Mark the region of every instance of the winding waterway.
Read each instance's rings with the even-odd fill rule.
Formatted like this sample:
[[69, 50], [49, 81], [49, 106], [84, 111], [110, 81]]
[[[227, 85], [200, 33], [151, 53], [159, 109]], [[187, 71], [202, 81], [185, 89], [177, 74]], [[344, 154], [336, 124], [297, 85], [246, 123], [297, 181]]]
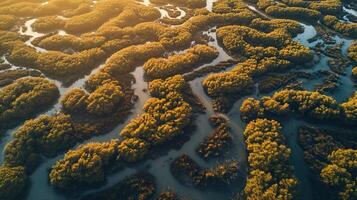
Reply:
[[[238, 100], [227, 114], [217, 113], [213, 110], [212, 103], [212, 99], [206, 95], [202, 86], [202, 78], [197, 78], [189, 82], [193, 92], [200, 100], [206, 109], [204, 113], [198, 114], [195, 119], [195, 129], [190, 131], [189, 138], [179, 149], [171, 149], [167, 150], [160, 156], [148, 159], [140, 163], [126, 168], [108, 176], [106, 184], [98, 188], [84, 192], [82, 191], [65, 195], [54, 190], [48, 183], [48, 169], [58, 160], [63, 158], [64, 154], [58, 155], [57, 157], [45, 160], [35, 172], [30, 177], [31, 183], [31, 187], [27, 196], [27, 200], [48, 200], [77, 199], [84, 195], [103, 190], [113, 185], [121, 180], [125, 177], [140, 171], [148, 171], [155, 177], [158, 190], [163, 190], [169, 188], [173, 188], [180, 196], [188, 196], [193, 199], [201, 200], [218, 200], [231, 199], [232, 196], [242, 189], [247, 169], [247, 156], [246, 149], [242, 132], [243, 132], [245, 125], [240, 119], [239, 107], [244, 99]], [[199, 164], [203, 167], [212, 167], [220, 161], [227, 159], [236, 159], [240, 163], [242, 179], [241, 181], [228, 187], [224, 187], [204, 190], [199, 190], [190, 186], [186, 186], [178, 182], [172, 175], [169, 167], [172, 160], [183, 154], [188, 154]], [[197, 155], [196, 148], [213, 130], [209, 123], [209, 117], [213, 115], [220, 115], [224, 117], [228, 120], [234, 140], [233, 147], [225, 157], [218, 160], [210, 161], [206, 161]], [[310, 183], [308, 177], [309, 172], [303, 158], [303, 153], [296, 141], [296, 130], [299, 125], [306, 125], [308, 122], [293, 119], [283, 124], [288, 146], [292, 149], [292, 157], [291, 162], [295, 168], [296, 175], [300, 183], [300, 191], [302, 191], [302, 199], [307, 200], [312, 199]], [[129, 121], [142, 113], [144, 103], [151, 97], [147, 92], [147, 83], [144, 79], [144, 74], [143, 67], [139, 66], [132, 74], [135, 78], [135, 82], [132, 86], [134, 93], [140, 98], [135, 102], [131, 113], [124, 122], [116, 127], [109, 133], [92, 138], [81, 144], [93, 142], [104, 142], [112, 139], [119, 138], [119, 132]], [[338, 89], [332, 94], [339, 102], [343, 101], [352, 94], [355, 89], [349, 76], [352, 67], [346, 69], [346, 76], [340, 76]], [[208, 42], [208, 44], [217, 48], [219, 56], [210, 63], [199, 66], [197, 66], [195, 70], [201, 69], [203, 67], [212, 66], [224, 61], [232, 59], [218, 43], [215, 31], [216, 27], [213, 27], [203, 33], [213, 39]], [[309, 42], [317, 33], [316, 29], [311, 25], [300, 23], [304, 28], [304, 32], [293, 38], [308, 47], [314, 47], [320, 41]], [[40, 52], [46, 52], [46, 50], [32, 45], [33, 40], [44, 35], [33, 31], [32, 25], [37, 19], [31, 19], [26, 21], [24, 27], [20, 28], [19, 33], [30, 36], [26, 44], [35, 48]], [[65, 87], [58, 81], [51, 79], [59, 88], [61, 96], [67, 91], [76, 87], [80, 88], [84, 86], [84, 83], [90, 74], [73, 83], [72, 85]], [[308, 72], [312, 72], [323, 69], [328, 71], [327, 61], [327, 57], [322, 55], [316, 65], [306, 70]], [[178, 19], [185, 17], [186, 13], [183, 8], [177, 7], [174, 8], [181, 13], [178, 17], [171, 17], [167, 11], [161, 7], [155, 7], [161, 12], [161, 18]], [[336, 35], [334, 39], [339, 43], [343, 43], [342, 52], [345, 57], [347, 53], [347, 48], [350, 44], [352, 40]], [[0, 150], [2, 151], [7, 143], [13, 139], [11, 135], [18, 127], [16, 127], [6, 132], [4, 137], [0, 141]], [[53, 115], [62, 108], [59, 101], [48, 110], [40, 114], [44, 114]], [[272, 18], [250, 4], [248, 8], [267, 19]], [[314, 82], [305, 81], [304, 86], [309, 89], [313, 89]], [[212, 12], [212, 6], [215, 0], [207, 0], [207, 9]], [[344, 10], [350, 14], [355, 15], [356, 11], [344, 7]], [[147, 6], [151, 5], [150, 0], [145, 0], [141, 3]], [[96, 69], [92, 70], [91, 75], [103, 66], [99, 65]], [[257, 92], [249, 96], [252, 97], [259, 97]], [[0, 163], [3, 163], [3, 152], [0, 156]], [[61, 30], [59, 34], [63, 35], [68, 34]], [[14, 66], [9, 70], [13, 70], [20, 67]], [[78, 148], [79, 144], [71, 149]]]

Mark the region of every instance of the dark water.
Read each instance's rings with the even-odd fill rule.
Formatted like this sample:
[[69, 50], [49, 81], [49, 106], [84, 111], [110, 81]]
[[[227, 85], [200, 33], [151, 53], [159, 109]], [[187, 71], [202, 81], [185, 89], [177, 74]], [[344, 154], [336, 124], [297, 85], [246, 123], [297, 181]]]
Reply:
[[[188, 154], [199, 164], [204, 167], [211, 167], [226, 159], [234, 159], [238, 160], [242, 169], [241, 172], [245, 176], [247, 165], [247, 154], [242, 133], [244, 129], [245, 125], [240, 119], [239, 107], [244, 99], [238, 100], [227, 114], [215, 113], [212, 107], [212, 100], [205, 94], [201, 83], [203, 78], [197, 78], [189, 83], [194, 93], [201, 101], [206, 108], [205, 113], [198, 114], [195, 120], [195, 129], [190, 132], [189, 139], [180, 149], [172, 149], [166, 150], [164, 154], [156, 158], [148, 159], [136, 165], [131, 166], [108, 176], [106, 184], [98, 188], [84, 192], [79, 192], [78, 194], [64, 195], [55, 191], [48, 183], [48, 169], [58, 160], [63, 158], [63, 154], [51, 159], [45, 160], [35, 172], [31, 176], [31, 188], [27, 197], [28, 200], [51, 200], [74, 199], [78, 198], [79, 196], [102, 190], [115, 184], [127, 176], [143, 170], [147, 171], [153, 174], [156, 179], [157, 186], [159, 190], [171, 188], [180, 195], [189, 197], [199, 200], [219, 200], [229, 199], [244, 187], [244, 181], [222, 188], [218, 187], [204, 190], [199, 190], [195, 188], [181, 184], [174, 178], [170, 172], [169, 166], [173, 159], [183, 154]], [[197, 155], [196, 149], [200, 142], [213, 130], [209, 123], [209, 117], [214, 114], [218, 114], [223, 116], [228, 119], [234, 141], [234, 145], [228, 154], [223, 158], [211, 161], [206, 161]], [[298, 126], [308, 124], [308, 122], [292, 119], [283, 123], [288, 146], [292, 149], [291, 163], [295, 168], [295, 173], [300, 183], [301, 199], [307, 200], [311, 199], [311, 186], [307, 177], [309, 172], [307, 167], [303, 159], [303, 153], [296, 141], [296, 130]], [[141, 114], [143, 105], [150, 96], [143, 90], [147, 88], [147, 84], [143, 78], [143, 67], [137, 67], [135, 71], [132, 73], [136, 81], [133, 87], [135, 94], [139, 96], [139, 100], [135, 103], [132, 113], [124, 123], [119, 125], [109, 133], [104, 135], [98, 136], [84, 142], [84, 143], [95, 142], [102, 142], [117, 138], [120, 131], [131, 119]], [[343, 101], [351, 95], [355, 89], [350, 77], [352, 65], [346, 69], [346, 75], [339, 78], [339, 86], [332, 95], [339, 101]], [[218, 45], [216, 36], [212, 28], [203, 33], [205, 33], [215, 39], [208, 44], [216, 47], [219, 52], [218, 58], [208, 64], [197, 67], [197, 69], [231, 59], [229, 55]], [[314, 47], [320, 40], [310, 43], [308, 40], [316, 35], [316, 31], [314, 26], [301, 23], [305, 30], [303, 33], [299, 35], [294, 39], [300, 41], [304, 45], [310, 47]], [[303, 70], [309, 72], [314, 72], [318, 70], [329, 70], [326, 56], [321, 56], [319, 62], [311, 68]], [[59, 82], [54, 80], [60, 90], [61, 95], [72, 88], [79, 87], [83, 87], [86, 76], [68, 87], [63, 87]], [[31, 45], [31, 41], [42, 35], [34, 32], [30, 29], [33, 19], [26, 22], [27, 31], [20, 33], [32, 36], [26, 44]], [[343, 43], [343, 55], [347, 55], [347, 49], [352, 40], [336, 35], [335, 38], [338, 43]], [[3, 151], [5, 144], [12, 140], [12, 134], [16, 128], [6, 131], [6, 135], [0, 141], [0, 150]], [[304, 80], [304, 85], [308, 90], [312, 90], [314, 85], [322, 80]], [[56, 103], [53, 107], [44, 113], [51, 115], [56, 113], [60, 108], [60, 104]], [[208, 0], [207, 9], [211, 11], [214, 0]], [[158, 8], [162, 16], [169, 15], [163, 10]], [[249, 8], [258, 13], [263, 14], [250, 5]], [[185, 17], [185, 12], [178, 8], [181, 13], [180, 17]], [[346, 11], [350, 14], [357, 13], [351, 9]], [[0, 163], [3, 163], [3, 152], [0, 156]], [[145, 0], [143, 4], [150, 5], [149, 1]], [[46, 51], [46, 50], [36, 47], [38, 51]], [[94, 74], [101, 66], [93, 70]], [[256, 93], [249, 97], [257, 97]], [[270, 16], [262, 16], [268, 18]]]

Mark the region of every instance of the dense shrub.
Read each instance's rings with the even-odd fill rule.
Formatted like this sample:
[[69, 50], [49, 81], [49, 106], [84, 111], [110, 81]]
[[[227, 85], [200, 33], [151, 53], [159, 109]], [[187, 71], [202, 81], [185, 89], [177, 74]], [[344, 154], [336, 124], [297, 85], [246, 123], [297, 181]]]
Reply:
[[246, 9], [248, 9], [247, 5], [242, 1], [238, 1], [222, 0], [217, 0], [213, 5], [212, 12], [217, 13], [223, 14], [226, 13], [238, 13], [246, 11]]
[[322, 1], [312, 1], [309, 6], [309, 8], [315, 10], [319, 11], [323, 14], [330, 14], [335, 15], [341, 12], [342, 10], [342, 1], [340, 0], [324, 0]]
[[347, 131], [342, 134], [339, 132], [334, 132], [330, 130], [320, 129], [315, 127], [303, 126], [298, 128], [297, 135], [297, 140], [299, 145], [302, 149], [304, 153], [304, 159], [307, 164], [312, 172], [319, 178], [319, 174], [325, 165], [326, 166], [328, 163], [328, 157], [332, 152], [344, 147], [342, 144], [341, 140], [336, 140], [341, 138], [350, 139], [354, 139], [348, 136], [353, 134], [348, 133]]
[[298, 7], [290, 7], [274, 6], [270, 6], [265, 9], [265, 11], [266, 13], [274, 17], [281, 18], [285, 18], [298, 20], [302, 20], [311, 22], [315, 22], [320, 18], [321, 14], [319, 11], [314, 10], [306, 8]]
[[233, 139], [230, 133], [228, 125], [225, 119], [219, 118], [214, 118], [215, 122], [214, 122], [216, 127], [215, 128], [212, 134], [205, 138], [204, 140], [199, 146], [197, 150], [200, 156], [204, 158], [219, 157], [223, 155], [227, 149], [232, 143]]
[[40, 41], [39, 41], [37, 45], [48, 50], [61, 51], [67, 50], [71, 49], [75, 51], [81, 51], [99, 47], [104, 44], [105, 40], [105, 38], [101, 36], [81, 37], [77, 37], [73, 35], [60, 35], [56, 34], [45, 38]]
[[154, 180], [155, 179], [151, 174], [145, 173], [136, 173], [138, 174], [131, 175], [125, 178], [125, 179], [105, 190], [100, 192], [92, 193], [81, 198], [81, 200], [96, 200], [98, 199], [115, 200], [119, 199], [124, 200], [131, 200], [135, 199], [140, 200], [148, 200], [152, 197], [156, 190], [156, 186]]
[[212, 74], [206, 77], [203, 81], [203, 86], [207, 92], [211, 96], [222, 96], [225, 94], [244, 94], [252, 88], [253, 84], [253, 79], [262, 75], [269, 72], [287, 69], [289, 65], [289, 61], [279, 59], [275, 57], [268, 57], [258, 61], [254, 59], [249, 59], [245, 61], [240, 63], [236, 66], [230, 71], [216, 74]]
[[149, 22], [154, 21], [159, 18], [161, 17], [160, 12], [156, 9], [152, 7], [148, 7], [143, 5], [137, 4], [128, 4], [124, 9], [119, 15], [111, 19], [104, 23], [98, 28], [98, 32], [101, 32], [105, 30], [112, 29], [118, 29], [119, 26], [121, 28], [126, 27], [133, 26], [143, 22]]
[[293, 174], [291, 165], [289, 163], [289, 159], [292, 151], [285, 145], [285, 139], [281, 131], [281, 125], [277, 121], [264, 119], [258, 119], [249, 123], [244, 131], [244, 135], [247, 146], [248, 153], [249, 173], [244, 191], [246, 198], [250, 200], [261, 199], [296, 199], [297, 181]]
[[89, 96], [84, 90], [77, 88], [75, 88], [66, 93], [62, 99], [61, 102], [63, 109], [67, 112], [73, 113], [85, 111], [88, 103], [88, 96]]
[[83, 51], [78, 53], [72, 54], [66, 54], [61, 52], [55, 51], [51, 51], [43, 53], [39, 53], [33, 48], [26, 45], [18, 41], [10, 42], [5, 45], [9, 53], [8, 58], [10, 62], [16, 65], [20, 66], [24, 66], [41, 70], [41, 71], [47, 75], [56, 77], [57, 79], [61, 79], [70, 80], [77, 77], [95, 67], [95, 65], [103, 59], [105, 54], [104, 51], [99, 48], [95, 48]]
[[[348, 50], [348, 54], [349, 58], [350, 58], [356, 62], [357, 62], [357, 41], [355, 41], [349, 46]], [[353, 67], [352, 72], [352, 76], [356, 78], [357, 78], [357, 66], [355, 67]]]
[[262, 97], [260, 101], [255, 100], [251, 99], [247, 99], [242, 105], [240, 110], [241, 112], [241, 116], [244, 121], [248, 121], [256, 118], [265, 116], [268, 114], [281, 115], [289, 113], [295, 113], [308, 116], [317, 119], [326, 120], [338, 119], [341, 115], [341, 108], [339, 104], [331, 97], [321, 94], [317, 92], [303, 91], [293, 90], [284, 90], [277, 92], [271, 97]]
[[238, 176], [238, 172], [239, 168], [238, 162], [234, 160], [224, 162], [217, 165], [211, 169], [205, 169], [200, 167], [197, 162], [187, 155], [184, 154], [176, 158], [170, 165], [170, 169], [173, 175], [180, 181], [186, 184], [193, 185], [197, 187], [204, 188], [208, 186], [223, 184], [229, 185], [231, 183], [235, 181]]
[[47, 17], [42, 17], [37, 19], [32, 26], [33, 26], [33, 29], [38, 32], [47, 32], [54, 31], [60, 29], [62, 29], [65, 23], [64, 20], [63, 20], [57, 16], [45, 16]]
[[150, 82], [148, 88], [151, 95], [158, 98], [163, 98], [167, 96], [170, 92], [175, 91], [181, 93], [183, 93], [187, 85], [185, 81], [181, 75], [175, 75], [175, 76], [165, 79], [157, 79]]
[[347, 101], [341, 104], [342, 109], [343, 111], [345, 123], [353, 125], [356, 124], [357, 120], [357, 92], [355, 92]]
[[121, 131], [120, 135], [125, 138], [139, 138], [147, 141], [152, 144], [160, 144], [172, 139], [176, 136], [182, 133], [184, 127], [187, 126], [190, 121], [192, 107], [183, 100], [182, 96], [174, 92], [170, 92], [166, 97], [161, 99], [157, 98], [153, 98], [148, 100], [144, 106], [144, 110], [146, 113], [134, 119]]
[[[244, 26], [228, 26], [222, 27], [217, 30], [217, 36], [224, 46], [226, 48], [232, 53], [243, 55], [247, 57], [251, 57], [255, 59], [263, 59], [266, 57], [277, 57], [280, 59], [285, 59], [289, 61], [294, 62], [298, 64], [304, 63], [312, 60], [313, 56], [312, 52], [310, 50], [299, 43], [292, 40], [291, 35], [287, 32], [295, 32], [290, 29], [286, 28], [280, 28], [278, 25], [277, 28], [267, 33], [259, 31], [255, 29]], [[259, 28], [262, 24], [260, 21], [254, 21], [256, 22], [251, 24]], [[274, 24], [280, 24], [277, 22]]]
[[206, 6], [206, 1], [204, 0], [171, 0], [151, 0], [152, 3], [157, 4], [164, 4], [162, 5], [171, 4], [192, 8], [201, 8]]
[[42, 108], [48, 106], [58, 98], [59, 92], [56, 85], [52, 82], [46, 79], [42, 78], [32, 77], [27, 78], [23, 78], [19, 79], [15, 82], [1, 89], [0, 90], [0, 122], [3, 126], [15, 120], [25, 119], [34, 114]]
[[113, 141], [106, 143], [91, 143], [81, 146], [75, 150], [70, 151], [66, 153], [64, 158], [56, 163], [53, 167], [49, 175], [50, 182], [54, 185], [59, 188], [68, 188], [68, 186], [73, 187], [73, 184], [89, 184], [100, 183], [105, 180], [104, 168], [108, 166], [109, 163], [116, 159], [118, 150], [117, 152], [118, 141], [113, 140]]
[[[120, 133], [123, 139], [122, 141], [112, 141], [108, 143], [98, 143], [85, 145], [66, 154], [64, 158], [56, 163], [52, 168], [50, 175], [50, 182], [56, 187], [64, 189], [70, 189], [75, 184], [83, 184], [88, 185], [101, 183], [104, 180], [106, 171], [110, 168], [125, 163], [130, 163], [140, 161], [148, 154], [150, 149], [156, 145], [170, 141], [175, 137], [183, 133], [183, 129], [189, 124], [192, 113], [191, 105], [186, 102], [181, 93], [183, 88], [180, 84], [186, 84], [182, 76], [176, 76], [165, 80], [156, 80], [150, 88], [156, 98], [152, 98], [147, 101], [144, 106], [144, 113], [131, 120]], [[97, 84], [104, 80], [99, 77], [91, 79], [91, 88], [95, 88]], [[179, 85], [175, 87], [169, 87], [175, 84]], [[107, 73], [104, 77], [108, 77]]]
[[122, 89], [116, 82], [112, 81], [104, 84], [99, 87], [93, 92], [88, 96], [88, 102], [87, 109], [89, 113], [97, 115], [103, 115], [112, 113], [115, 108], [118, 107], [122, 100], [124, 96]]
[[140, 160], [146, 156], [150, 147], [150, 144], [144, 140], [139, 139], [134, 137], [135, 138], [129, 138], [124, 140], [119, 144], [118, 149], [118, 158], [130, 163], [131, 162], [135, 162], [139, 160]]
[[9, 15], [0, 15], [0, 30], [8, 30], [12, 28], [16, 24], [17, 18], [15, 16]]
[[356, 164], [357, 156], [357, 151], [352, 149], [338, 149], [330, 154], [327, 159], [331, 162], [321, 170], [321, 177], [324, 182], [339, 191], [340, 198], [344, 200], [353, 199], [357, 198], [356, 180], [357, 174], [356, 175], [357, 163]]
[[292, 37], [300, 33], [304, 32], [304, 28], [296, 21], [287, 19], [278, 19], [264, 20], [260, 18], [253, 19], [250, 25], [251, 27], [263, 32], [268, 33], [273, 31], [276, 29], [286, 29]]
[[196, 67], [200, 64], [212, 61], [214, 59], [218, 56], [218, 52], [214, 47], [203, 45], [196, 45], [183, 53], [171, 56], [166, 59], [164, 58], [154, 58], [147, 61], [144, 65], [144, 69], [147, 75], [151, 78], [164, 78], [178, 74], [185, 73], [191, 71], [195, 67]]
[[322, 20], [322, 23], [338, 32], [339, 32], [345, 35], [353, 38], [357, 38], [357, 23], [349, 23], [341, 22], [337, 17], [330, 15], [326, 15], [328, 16], [324, 16]]
[[14, 134], [14, 140], [7, 145], [5, 149], [5, 156], [4, 163], [8, 166], [25, 166], [28, 171], [30, 171], [35, 168], [41, 158], [41, 155], [51, 156], [55, 155], [62, 150], [67, 149], [75, 144], [76, 142], [81, 136], [74, 128], [72, 121], [68, 115], [59, 115], [57, 116], [41, 116], [35, 119], [26, 121]]
[[85, 3], [88, 4], [92, 4], [92, 2], [88, 0], [54, 0], [50, 1], [46, 4], [41, 4], [44, 3], [40, 1], [36, 1], [32, 0], [33, 1], [11, 1], [13, 2], [5, 1], [4, 3], [0, 8], [0, 13], [5, 14], [10, 14], [23, 17], [28, 16], [44, 16], [48, 15], [61, 14], [61, 12], [68, 10], [72, 10], [77, 8], [81, 5]]
[[90, 31], [95, 29], [111, 18], [121, 13], [128, 4], [131, 4], [131, 1], [112, 0], [110, 1], [106, 0], [104, 1], [100, 1], [96, 4], [91, 12], [86, 13], [72, 17], [68, 20], [66, 22], [64, 28], [67, 31], [71, 33], [81, 33]]
[[8, 167], [0, 166], [0, 199], [9, 200], [11, 200], [18, 199], [20, 195], [24, 190], [26, 186], [27, 180], [27, 176], [23, 167], [12, 167], [14, 168]]
[[165, 51], [164, 47], [159, 43], [149, 43], [145, 44], [136, 46], [131, 46], [127, 48], [121, 50], [111, 56], [108, 60], [104, 67], [103, 71], [113, 75], [127, 73], [133, 71], [137, 65], [144, 62], [150, 58], [162, 56]]
[[253, 81], [251, 77], [250, 77], [246, 74], [240, 74], [233, 72], [223, 72], [225, 73], [214, 74], [207, 76], [202, 83], [207, 92], [210, 96], [222, 96], [226, 94], [239, 93], [245, 93], [245, 90], [250, 89], [253, 85]]
[[357, 41], [355, 41], [349, 46], [348, 51], [348, 56], [352, 59], [357, 62]]

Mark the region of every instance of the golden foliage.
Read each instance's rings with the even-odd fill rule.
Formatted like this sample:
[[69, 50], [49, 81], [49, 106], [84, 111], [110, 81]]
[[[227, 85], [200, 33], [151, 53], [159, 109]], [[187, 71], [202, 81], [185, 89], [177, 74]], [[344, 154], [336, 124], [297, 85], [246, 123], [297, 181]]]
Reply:
[[329, 164], [323, 168], [320, 175], [321, 175], [322, 180], [326, 183], [339, 191], [340, 198], [344, 200], [353, 199], [357, 198], [357, 182], [356, 178], [357, 176], [356, 172], [357, 166], [357, 150], [349, 149], [338, 149], [330, 154], [328, 157], [330, 164]]
[[58, 98], [59, 92], [57, 86], [52, 82], [44, 78], [32, 77], [27, 78], [22, 78], [17, 80], [13, 83], [5, 87], [0, 89], [0, 124], [4, 125], [14, 120], [25, 119], [34, 114], [38, 111], [40, 107], [48, 106]]
[[15, 167], [11, 168], [9, 167], [0, 166], [0, 199], [12, 200], [17, 199], [24, 190], [26, 185], [27, 180], [27, 176], [23, 167]]
[[245, 196], [250, 200], [263, 199], [294, 199], [297, 187], [297, 181], [292, 172], [289, 162], [291, 151], [285, 144], [285, 139], [281, 131], [281, 126], [279, 122], [273, 120], [261, 119], [257, 119], [249, 123], [244, 131], [244, 135], [247, 146], [249, 167], [249, 173], [246, 185], [244, 189]]

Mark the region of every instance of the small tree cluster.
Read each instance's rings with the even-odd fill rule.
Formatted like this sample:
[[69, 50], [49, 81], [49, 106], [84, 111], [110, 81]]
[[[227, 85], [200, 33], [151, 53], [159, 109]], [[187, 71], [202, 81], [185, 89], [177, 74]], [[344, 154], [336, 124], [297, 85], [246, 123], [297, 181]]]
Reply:
[[204, 187], [220, 184], [229, 184], [234, 181], [235, 181], [238, 176], [239, 167], [238, 162], [234, 160], [221, 163], [211, 169], [204, 169], [199, 166], [192, 158], [187, 155], [183, 155], [178, 157], [172, 162], [170, 167], [171, 171], [176, 178], [182, 182], [190, 184], [194, 184], [197, 187], [206, 188]]

